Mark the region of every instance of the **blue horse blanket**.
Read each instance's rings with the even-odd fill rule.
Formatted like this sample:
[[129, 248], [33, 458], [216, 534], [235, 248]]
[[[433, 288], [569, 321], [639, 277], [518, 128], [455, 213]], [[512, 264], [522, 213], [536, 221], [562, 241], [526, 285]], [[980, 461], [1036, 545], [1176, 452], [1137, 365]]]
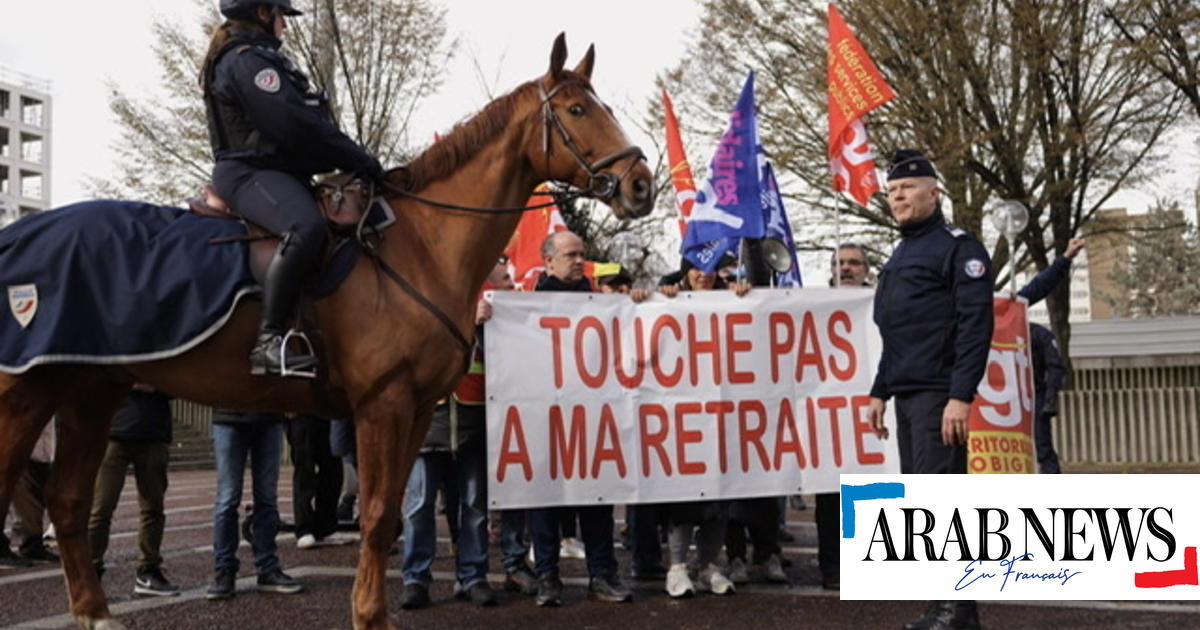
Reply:
[[226, 322], [241, 296], [259, 290], [249, 270], [247, 247], [242, 243], [211, 244], [209, 239], [244, 234], [244, 228], [237, 222], [198, 216], [182, 209], [137, 202], [103, 200], [83, 202], [25, 217], [0, 232], [0, 287], [8, 301], [0, 316], [0, 371], [19, 374], [37, 365], [52, 363], [118, 364], [166, 358], [183, 353], [211, 336]]

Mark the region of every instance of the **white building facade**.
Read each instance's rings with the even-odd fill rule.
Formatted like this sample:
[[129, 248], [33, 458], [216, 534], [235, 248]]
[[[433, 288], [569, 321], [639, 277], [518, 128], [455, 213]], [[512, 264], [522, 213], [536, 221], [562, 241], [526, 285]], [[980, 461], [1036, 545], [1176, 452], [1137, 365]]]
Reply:
[[6, 225], [27, 214], [50, 208], [51, 120], [50, 82], [0, 67], [0, 226]]

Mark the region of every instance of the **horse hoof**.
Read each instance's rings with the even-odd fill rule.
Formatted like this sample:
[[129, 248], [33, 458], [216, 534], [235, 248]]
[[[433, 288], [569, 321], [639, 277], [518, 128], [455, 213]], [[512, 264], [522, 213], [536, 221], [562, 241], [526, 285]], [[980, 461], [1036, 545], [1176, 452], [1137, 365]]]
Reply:
[[114, 618], [109, 617], [100, 619], [82, 618], [78, 619], [80, 626], [89, 630], [126, 630], [126, 627]]

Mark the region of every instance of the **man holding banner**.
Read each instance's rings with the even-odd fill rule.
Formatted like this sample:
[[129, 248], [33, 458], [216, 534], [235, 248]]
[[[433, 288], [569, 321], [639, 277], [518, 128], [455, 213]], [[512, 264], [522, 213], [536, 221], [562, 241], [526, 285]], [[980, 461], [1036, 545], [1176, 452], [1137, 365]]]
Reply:
[[[934, 165], [916, 150], [902, 150], [895, 153], [888, 174], [888, 202], [903, 238], [880, 273], [873, 314], [883, 341], [883, 352], [871, 394], [870, 419], [877, 433], [885, 436], [884, 413], [887, 398], [896, 397], [897, 433], [903, 473], [966, 474], [968, 417], [977, 387], [985, 373], [993, 330], [993, 298], [991, 261], [983, 245], [969, 232], [946, 223], [940, 208], [940, 192]], [[936, 601], [923, 616], [904, 625], [909, 630], [945, 630], [979, 628], [977, 609], [973, 601]]]

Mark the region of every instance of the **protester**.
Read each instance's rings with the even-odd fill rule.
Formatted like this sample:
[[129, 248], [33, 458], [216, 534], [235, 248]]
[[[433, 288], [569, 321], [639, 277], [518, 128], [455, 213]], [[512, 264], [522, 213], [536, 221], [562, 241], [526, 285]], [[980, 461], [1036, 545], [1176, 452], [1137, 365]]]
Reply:
[[[446, 513], [457, 517], [458, 540], [455, 547], [456, 597], [467, 599], [479, 606], [495, 606], [496, 598], [487, 581], [488, 555], [486, 412], [483, 323], [492, 317], [491, 303], [482, 298], [477, 303], [475, 345], [468, 371], [450, 397], [437, 405], [433, 421], [410, 476], [405, 498], [404, 593], [402, 608], [415, 609], [429, 605], [429, 586], [432, 581], [431, 569], [436, 549], [435, 499], [445, 479], [455, 486], [447, 495]], [[520, 592], [532, 592], [534, 580], [521, 551], [516, 559], [505, 556], [506, 588]], [[483, 290], [512, 290], [514, 285], [505, 265], [496, 263], [485, 282]], [[451, 496], [457, 500], [457, 505], [451, 505]]]
[[[822, 587], [827, 590], [840, 590], [840, 493], [818, 493], [815, 498], [815, 508], [814, 519], [816, 524], [818, 543], [818, 564], [822, 579]], [[838, 245], [831, 262], [831, 274], [830, 285], [839, 288], [861, 288], [870, 286], [867, 279], [870, 273], [870, 268], [865, 249], [857, 243], [847, 242]]]
[[[734, 585], [716, 563], [725, 539], [729, 505], [728, 501], [695, 501], [664, 504], [662, 508], [669, 526], [668, 541], [670, 564], [665, 583], [665, 589], [671, 598], [682, 598], [694, 594], [698, 588], [719, 595], [732, 595], [735, 591]], [[715, 272], [703, 272], [685, 257], [681, 263], [682, 279], [680, 285], [660, 287], [659, 291], [670, 297], [676, 297], [680, 291], [710, 290], [725, 286]], [[695, 580], [687, 562], [688, 550], [694, 539], [696, 548]], [[729, 287], [737, 296], [744, 296], [750, 289], [749, 283], [739, 282]]]
[[597, 277], [597, 283], [601, 293], [609, 294], [614, 293], [625, 294], [629, 294], [633, 287], [633, 280], [623, 268], [615, 273]]
[[289, 0], [220, 0], [220, 12], [228, 19], [215, 29], [202, 65], [200, 81], [207, 113], [210, 141], [216, 162], [211, 176], [216, 192], [243, 216], [282, 238], [265, 275], [260, 327], [250, 358], [252, 374], [312, 375], [317, 359], [305, 349], [288, 348], [284, 365], [283, 339], [303, 281], [316, 264], [325, 245], [327, 228], [309, 187], [312, 175], [340, 169], [381, 181], [385, 175], [379, 163], [335, 126], [324, 93], [313, 90], [306, 76], [279, 49], [287, 23], [284, 17], [300, 15]]
[[[967, 231], [946, 223], [940, 208], [940, 192], [934, 165], [917, 151], [902, 150], [895, 153], [888, 174], [888, 203], [903, 238], [881, 271], [873, 316], [883, 339], [883, 351], [875, 381], [871, 389], [869, 416], [878, 436], [887, 437], [884, 414], [888, 398], [896, 397], [897, 436], [903, 473], [965, 474], [968, 414], [978, 385], [985, 373], [993, 329], [992, 264], [983, 245]], [[979, 627], [978, 612], [974, 601], [935, 602], [921, 617], [904, 625], [911, 630], [946, 630]]]
[[[578, 513], [580, 531], [584, 543], [589, 580], [589, 596], [599, 601], [612, 602], [629, 602], [633, 594], [619, 580], [613, 540], [614, 528], [613, 506], [609, 505], [544, 507], [530, 510], [536, 573], [538, 580], [536, 603], [540, 606], [561, 606], [563, 585], [559, 576], [558, 563], [561, 544], [560, 523], [566, 513]], [[591, 282], [584, 276], [584, 242], [571, 231], [560, 231], [547, 236], [541, 247], [546, 272], [538, 279], [535, 290], [592, 292]], [[635, 291], [631, 293], [632, 299], [645, 298], [645, 291]]]
[[337, 535], [338, 523], [337, 509], [342, 487], [343, 463], [341, 458], [333, 453], [331, 444], [331, 421], [314, 415], [301, 415], [288, 422], [286, 434], [291, 450], [293, 469], [293, 507], [297, 548], [308, 549], [326, 545], [347, 543], [351, 540]]
[[253, 507], [250, 517], [250, 541], [253, 552], [259, 591], [289, 594], [301, 592], [304, 586], [283, 572], [277, 553], [276, 538], [279, 528], [277, 495], [284, 426], [284, 418], [278, 414], [215, 410], [213, 419], [212, 432], [217, 471], [217, 491], [214, 509], [214, 580], [206, 592], [206, 598], [213, 600], [227, 599], [235, 595], [235, 583], [239, 565], [237, 556], [238, 540], [238, 507], [242, 498], [243, 480], [247, 457], [251, 465]]
[[[1031, 338], [1030, 345], [1034, 374], [1035, 396], [1034, 436], [1039, 472], [1044, 473], [1061, 473], [1058, 456], [1054, 448], [1050, 421], [1057, 413], [1057, 398], [1066, 376], [1066, 367], [1058, 348], [1053, 332], [1038, 324], [1030, 323]], [[1029, 307], [1045, 298], [1063, 281], [1068, 277], [1073, 261], [1080, 251], [1087, 246], [1084, 238], [1071, 238], [1064, 252], [1020, 290], [1019, 295], [1027, 300]]]
[[128, 468], [133, 468], [140, 514], [138, 536], [139, 557], [133, 592], [139, 596], [176, 596], [181, 590], [166, 578], [162, 568], [161, 546], [166, 522], [164, 506], [168, 480], [169, 445], [172, 439], [172, 416], [168, 396], [142, 384], [135, 384], [123, 405], [115, 414], [110, 426], [108, 444], [95, 484], [93, 503], [88, 526], [88, 539], [97, 575], [103, 575], [105, 554], [109, 543], [112, 517], [124, 486]]
[[13, 491], [11, 500], [14, 516], [12, 530], [13, 537], [19, 539], [18, 551], [14, 554], [10, 547], [10, 539], [3, 533], [9, 505], [0, 505], [0, 568], [22, 568], [31, 566], [34, 562], [47, 563], [59, 563], [59, 556], [46, 548], [43, 536], [43, 516], [46, 510], [45, 487], [50, 475], [56, 441], [56, 420], [52, 419], [43, 430]]

